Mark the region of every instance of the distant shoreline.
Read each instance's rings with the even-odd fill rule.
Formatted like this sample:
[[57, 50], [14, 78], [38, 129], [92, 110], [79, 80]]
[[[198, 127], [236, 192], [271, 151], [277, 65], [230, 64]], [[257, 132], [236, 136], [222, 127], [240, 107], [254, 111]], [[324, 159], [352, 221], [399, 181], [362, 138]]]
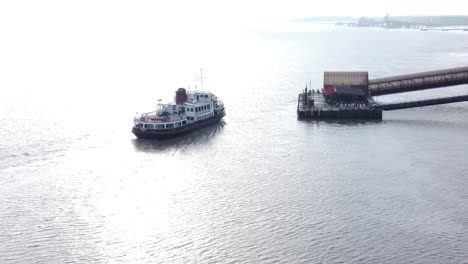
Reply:
[[454, 30], [468, 30], [468, 16], [391, 16], [387, 15], [383, 17], [358, 17], [360, 18], [345, 16], [331, 16], [309, 17], [293, 20], [296, 22], [329, 22], [339, 26], [366, 27], [395, 28], [403, 28], [427, 30], [441, 30], [445, 31]]

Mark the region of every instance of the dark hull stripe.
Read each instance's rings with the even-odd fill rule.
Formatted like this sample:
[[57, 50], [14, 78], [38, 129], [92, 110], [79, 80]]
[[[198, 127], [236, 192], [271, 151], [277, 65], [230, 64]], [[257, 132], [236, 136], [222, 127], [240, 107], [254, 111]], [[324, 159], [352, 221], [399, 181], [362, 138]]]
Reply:
[[209, 118], [205, 120], [194, 123], [189, 124], [185, 126], [171, 129], [159, 130], [144, 130], [144, 131], [138, 128], [133, 127], [132, 132], [137, 138], [142, 139], [157, 139], [170, 138], [195, 131], [200, 129], [214, 124], [218, 122], [226, 115], [224, 111], [219, 114]]

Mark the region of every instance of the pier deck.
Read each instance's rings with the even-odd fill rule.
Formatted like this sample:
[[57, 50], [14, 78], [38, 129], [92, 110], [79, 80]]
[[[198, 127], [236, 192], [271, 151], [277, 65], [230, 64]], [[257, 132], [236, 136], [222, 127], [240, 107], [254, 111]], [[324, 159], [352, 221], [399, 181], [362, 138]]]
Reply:
[[367, 105], [362, 104], [358, 105], [344, 105], [334, 106], [327, 103], [323, 94], [324, 93], [308, 93], [306, 97], [305, 93], [299, 93], [298, 100], [297, 113], [299, 118], [313, 118], [318, 119], [335, 118], [339, 119], [341, 118], [364, 119], [382, 119], [382, 110], [374, 107], [376, 105], [373, 99], [369, 98], [370, 103]]

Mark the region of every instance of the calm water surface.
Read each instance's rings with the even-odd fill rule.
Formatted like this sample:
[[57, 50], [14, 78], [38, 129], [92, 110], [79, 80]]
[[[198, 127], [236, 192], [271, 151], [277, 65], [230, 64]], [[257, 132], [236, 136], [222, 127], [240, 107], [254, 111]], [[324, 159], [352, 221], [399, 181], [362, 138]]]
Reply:
[[[54, 66], [58, 75], [37, 65], [44, 57], [33, 57], [36, 66], [25, 66], [23, 77], [7, 74], [9, 92], [0, 99], [0, 263], [384, 263], [468, 263], [468, 103], [386, 112], [382, 121], [298, 121], [295, 114], [297, 93], [309, 82], [319, 89], [324, 70], [368, 70], [373, 78], [435, 69], [464, 66], [468, 60], [468, 33], [341, 28], [328, 26], [310, 26], [298, 30], [260, 31], [207, 39], [199, 46], [177, 44], [176, 50], [161, 50], [156, 41], [126, 53], [124, 46], [92, 58], [85, 48], [72, 57], [84, 66], [79, 69], [55, 55], [51, 59], [71, 67]], [[186, 80], [196, 76], [201, 63], [207, 75], [206, 87], [224, 99], [228, 113], [221, 124], [173, 140], [159, 141], [136, 140], [130, 131], [135, 111], [152, 111], [158, 98], [170, 100], [177, 87], [193, 84]], [[468, 93], [467, 85], [452, 88], [377, 98], [382, 102]]]

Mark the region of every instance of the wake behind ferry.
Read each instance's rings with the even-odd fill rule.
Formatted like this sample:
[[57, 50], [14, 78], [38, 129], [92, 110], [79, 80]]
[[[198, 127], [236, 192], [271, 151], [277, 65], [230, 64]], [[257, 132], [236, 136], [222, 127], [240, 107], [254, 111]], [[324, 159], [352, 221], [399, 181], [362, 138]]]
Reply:
[[209, 126], [218, 122], [225, 116], [225, 111], [223, 102], [216, 97], [213, 93], [200, 91], [188, 91], [184, 88], [179, 88], [176, 92], [175, 103], [164, 104], [158, 103], [156, 111], [144, 113], [134, 118], [134, 125], [131, 132], [139, 139], [157, 139], [168, 138], [191, 132]]

